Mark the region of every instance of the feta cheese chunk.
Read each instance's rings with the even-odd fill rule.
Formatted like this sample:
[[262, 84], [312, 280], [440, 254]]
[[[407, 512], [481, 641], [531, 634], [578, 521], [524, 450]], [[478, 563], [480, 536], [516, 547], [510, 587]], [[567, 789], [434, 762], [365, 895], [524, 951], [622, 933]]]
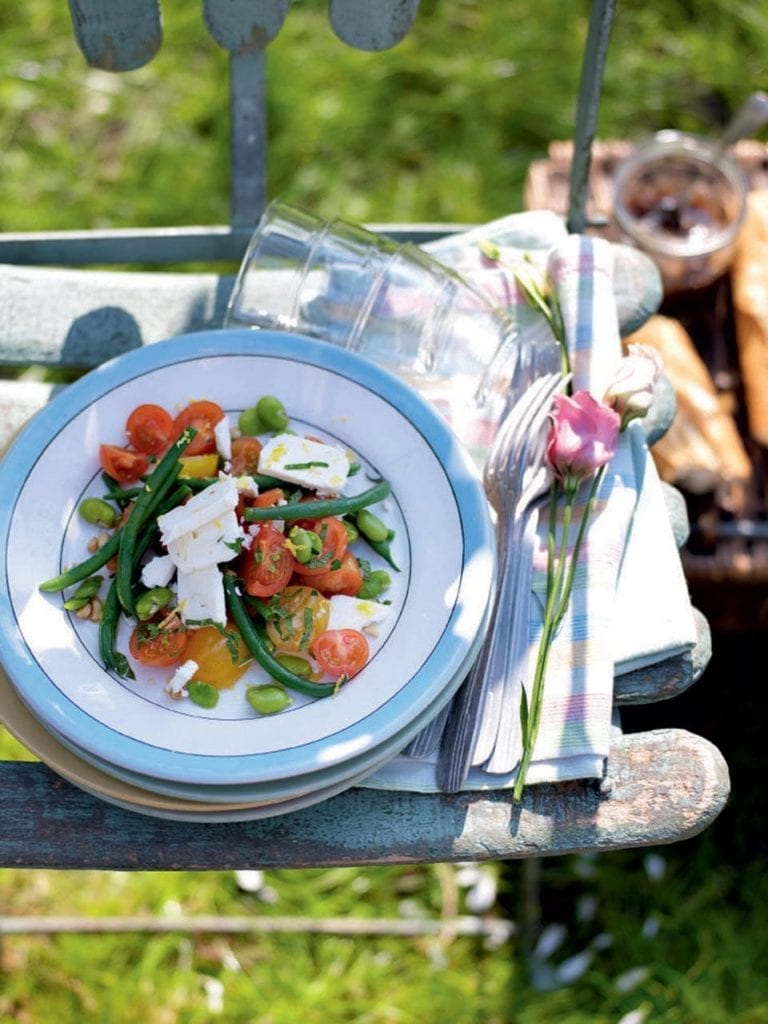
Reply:
[[166, 546], [186, 533], [197, 530], [204, 525], [232, 511], [237, 507], [238, 499], [237, 486], [233, 477], [221, 474], [218, 481], [196, 494], [186, 504], [181, 505], [158, 517], [158, 523], [161, 533], [161, 540]]
[[184, 691], [186, 686], [198, 670], [199, 666], [194, 660], [190, 659], [180, 665], [175, 671], [166, 686], [166, 692], [173, 696], [180, 696]]
[[230, 511], [215, 519], [185, 533], [168, 543], [169, 556], [179, 569], [186, 572], [203, 569], [208, 566], [232, 560], [239, 551], [244, 535], [234, 511]]
[[321, 497], [340, 493], [345, 485], [349, 471], [349, 461], [345, 450], [338, 446], [316, 441], [290, 434], [279, 434], [267, 441], [262, 449], [259, 460], [259, 472], [315, 491]]
[[187, 572], [179, 570], [177, 576], [177, 597], [182, 619], [185, 623], [208, 620], [226, 626], [226, 604], [222, 573], [215, 564], [205, 568]]
[[160, 587], [166, 587], [172, 579], [176, 571], [176, 567], [170, 555], [160, 555], [154, 557], [143, 566], [141, 573], [141, 583], [149, 589]]
[[232, 460], [232, 445], [231, 430], [228, 418], [226, 415], [216, 423], [214, 427], [214, 436], [216, 448], [220, 456], [226, 461]]
[[379, 624], [387, 618], [390, 612], [390, 606], [371, 600], [343, 595], [332, 595], [330, 599], [330, 613], [327, 629], [338, 629], [349, 628], [364, 632], [371, 627]]

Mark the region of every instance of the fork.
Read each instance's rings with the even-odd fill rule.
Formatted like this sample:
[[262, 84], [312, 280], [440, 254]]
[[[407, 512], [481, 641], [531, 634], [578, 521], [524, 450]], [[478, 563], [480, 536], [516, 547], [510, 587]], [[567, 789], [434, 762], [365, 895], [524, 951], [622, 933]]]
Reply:
[[486, 465], [485, 484], [488, 495], [497, 512], [497, 540], [500, 562], [498, 586], [487, 635], [473, 668], [453, 702], [444, 729], [437, 767], [437, 784], [443, 792], [457, 792], [464, 784], [473, 759], [473, 752], [488, 698], [500, 700], [500, 693], [490, 694], [493, 682], [499, 678], [495, 668], [507, 640], [505, 618], [514, 600], [514, 570], [516, 553], [510, 546], [512, 518], [521, 496], [523, 472], [530, 456], [532, 440], [539, 435], [548, 414], [552, 397], [563, 385], [563, 376], [559, 372], [544, 375], [528, 388], [506, 416], [494, 442]]
[[[493, 774], [508, 774], [514, 770], [520, 755], [520, 723], [519, 710], [522, 686], [527, 677], [529, 645], [528, 636], [528, 611], [533, 571], [532, 555], [535, 536], [536, 516], [539, 500], [548, 490], [551, 477], [545, 462], [545, 449], [542, 443], [532, 459], [515, 513], [508, 549], [514, 553], [514, 579], [510, 590], [515, 596], [510, 613], [510, 625], [507, 645], [502, 648], [503, 655], [496, 670], [500, 692], [500, 699], [494, 715], [485, 715], [481, 721], [481, 735], [476, 745], [475, 760], [481, 755], [486, 772]], [[493, 750], [487, 755], [489, 733]]]

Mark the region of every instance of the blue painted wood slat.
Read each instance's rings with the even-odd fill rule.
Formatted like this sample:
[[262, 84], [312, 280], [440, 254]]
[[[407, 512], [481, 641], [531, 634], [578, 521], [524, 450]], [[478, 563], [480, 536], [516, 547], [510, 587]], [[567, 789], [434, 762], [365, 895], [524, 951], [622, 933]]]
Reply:
[[355, 48], [367, 51], [380, 51], [396, 46], [408, 33], [418, 12], [419, 0], [330, 0], [329, 17], [334, 32], [342, 41]]
[[257, 52], [263, 50], [281, 28], [290, 5], [290, 0], [204, 0], [203, 9], [204, 20], [209, 32], [218, 44], [232, 53]]
[[162, 42], [162, 27], [159, 0], [69, 0], [70, 13], [77, 43], [87, 62], [91, 66], [117, 72], [136, 69], [149, 62], [159, 49]]

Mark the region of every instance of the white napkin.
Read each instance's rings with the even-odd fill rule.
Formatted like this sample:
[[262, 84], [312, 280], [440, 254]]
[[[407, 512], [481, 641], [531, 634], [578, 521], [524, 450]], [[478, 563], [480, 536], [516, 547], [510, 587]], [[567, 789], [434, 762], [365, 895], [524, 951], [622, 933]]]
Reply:
[[[629, 427], [603, 481], [571, 607], [554, 644], [545, 689], [542, 723], [527, 781], [532, 783], [601, 776], [610, 743], [614, 672], [654, 663], [693, 647], [697, 635], [681, 565], [659, 482], [638, 424]], [[534, 266], [548, 256], [549, 270], [560, 300], [574, 369], [574, 391], [585, 386], [600, 399], [622, 354], [612, 285], [613, 249], [606, 241], [579, 236], [559, 237], [554, 229], [545, 240], [555, 246], [534, 252]], [[443, 260], [450, 255], [457, 268], [496, 298], [504, 287], [524, 341], [527, 331], [541, 331], [543, 317], [523, 309], [523, 299], [512, 278], [500, 281], [499, 266], [488, 266], [477, 254], [483, 229], [475, 229], [462, 246], [454, 237], [451, 249], [432, 253]], [[361, 784], [375, 788], [435, 791], [435, 754], [422, 759], [399, 756]], [[479, 768], [471, 770], [466, 789], [506, 788], [514, 784], [515, 774], [492, 775]], [[531, 659], [535, 657], [542, 605], [531, 595]], [[542, 587], [541, 553], [533, 590]], [[521, 214], [497, 223], [502, 224], [535, 214]], [[528, 255], [519, 250], [510, 250], [510, 257]]]

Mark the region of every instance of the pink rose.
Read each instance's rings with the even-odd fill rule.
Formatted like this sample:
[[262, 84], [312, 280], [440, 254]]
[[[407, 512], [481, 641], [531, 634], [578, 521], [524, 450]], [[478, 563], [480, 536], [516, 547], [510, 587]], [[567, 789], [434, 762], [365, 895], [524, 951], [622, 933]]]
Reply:
[[622, 418], [622, 430], [631, 419], [645, 417], [652, 403], [655, 387], [663, 369], [662, 361], [658, 352], [650, 346], [639, 344], [630, 344], [628, 348], [628, 354], [621, 362], [613, 380], [605, 392], [604, 401], [615, 409]]
[[621, 415], [605, 402], [598, 402], [588, 391], [579, 391], [572, 396], [556, 395], [553, 401], [554, 408], [550, 414], [552, 424], [547, 443], [547, 457], [556, 476], [570, 485], [575, 485], [594, 474], [598, 468], [608, 463], [615, 453], [621, 426]]

